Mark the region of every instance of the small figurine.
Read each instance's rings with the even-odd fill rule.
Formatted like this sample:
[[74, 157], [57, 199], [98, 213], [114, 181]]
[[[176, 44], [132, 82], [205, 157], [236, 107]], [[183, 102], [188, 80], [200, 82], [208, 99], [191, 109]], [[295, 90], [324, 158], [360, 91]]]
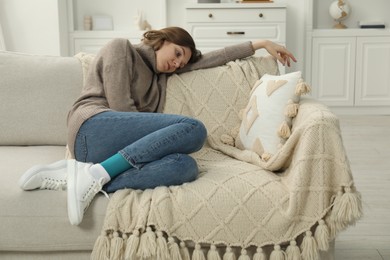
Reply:
[[150, 24], [148, 23], [146, 19], [143, 19], [143, 12], [139, 10], [137, 10], [137, 14], [134, 18], [135, 23], [138, 27], [139, 30], [150, 30], [152, 29]]

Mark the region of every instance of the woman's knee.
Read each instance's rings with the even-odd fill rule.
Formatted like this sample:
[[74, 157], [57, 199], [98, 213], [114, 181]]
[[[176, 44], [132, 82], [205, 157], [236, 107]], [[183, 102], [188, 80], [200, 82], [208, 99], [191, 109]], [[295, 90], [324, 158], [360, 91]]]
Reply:
[[207, 130], [204, 124], [199, 120], [192, 118], [187, 118], [186, 120], [188, 121], [185, 121], [193, 126], [192, 131], [192, 142], [195, 146], [195, 151], [201, 149], [207, 137]]
[[175, 165], [177, 169], [174, 171], [180, 173], [180, 180], [178, 184], [187, 182], [191, 182], [197, 179], [199, 172], [198, 166], [196, 160], [190, 156], [186, 154], [173, 154], [168, 157], [174, 158], [175, 162]]

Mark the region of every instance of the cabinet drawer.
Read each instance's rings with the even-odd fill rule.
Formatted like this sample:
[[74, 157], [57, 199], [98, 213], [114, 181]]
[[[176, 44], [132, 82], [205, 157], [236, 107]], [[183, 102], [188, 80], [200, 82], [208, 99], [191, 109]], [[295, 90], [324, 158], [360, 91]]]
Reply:
[[264, 8], [242, 9], [225, 9], [221, 8], [215, 9], [212, 8], [208, 9], [191, 9], [187, 8], [187, 22], [206, 23], [231, 22], [286, 22], [286, 10], [283, 8], [278, 8], [270, 9]]
[[271, 23], [269, 24], [263, 24], [257, 25], [251, 24], [233, 25], [235, 24], [213, 25], [200, 25], [198, 24], [190, 26], [190, 31], [193, 36], [195, 40], [216, 39], [229, 39], [233, 40], [246, 39], [250, 40], [257, 39], [268, 39], [274, 41], [281, 42], [285, 41], [285, 23]]

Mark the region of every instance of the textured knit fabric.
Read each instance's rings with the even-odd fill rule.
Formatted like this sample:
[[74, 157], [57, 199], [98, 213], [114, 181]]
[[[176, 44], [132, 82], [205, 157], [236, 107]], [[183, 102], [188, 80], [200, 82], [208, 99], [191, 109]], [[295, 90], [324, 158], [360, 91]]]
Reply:
[[[220, 259], [215, 254], [215, 246], [227, 246], [226, 257], [231, 253], [230, 246], [237, 246], [244, 249], [250, 246], [258, 247], [257, 255], [252, 259], [260, 259], [261, 247], [275, 246], [270, 259], [284, 259], [285, 254], [291, 259], [316, 259], [320, 250], [326, 250], [337, 232], [354, 223], [362, 214], [360, 197], [354, 186], [352, 175], [343, 145], [337, 117], [327, 107], [308, 99], [303, 99], [293, 124], [291, 136], [283, 146], [269, 161], [265, 162], [254, 152], [240, 150], [221, 141], [221, 136], [230, 133], [240, 122], [239, 111], [246, 106], [253, 84], [265, 73], [277, 73], [275, 60], [267, 58], [251, 58], [229, 63], [225, 66], [172, 76], [168, 81], [167, 98], [164, 112], [182, 114], [194, 117], [202, 121], [208, 130], [208, 141], [204, 148], [193, 155], [199, 165], [201, 173], [196, 181], [179, 186], [159, 187], [152, 190], [139, 191], [128, 189], [117, 191], [110, 199], [102, 234], [97, 241], [91, 259], [97, 259], [101, 256], [109, 256], [113, 259], [133, 259], [134, 255], [151, 259], [166, 259], [159, 256], [164, 249], [164, 242], [174, 249], [176, 243], [185, 249], [185, 242], [196, 243], [191, 259], [204, 259], [200, 247], [210, 247], [208, 259]], [[168, 259], [182, 259], [172, 250]], [[243, 259], [249, 259], [242, 250]], [[291, 258], [297, 253], [299, 258]], [[167, 243], [163, 237], [168, 237]]]
[[[167, 80], [168, 74], [158, 73], [156, 67], [156, 58], [154, 50], [149, 46], [143, 44], [133, 45], [126, 39], [115, 39], [103, 47], [89, 67], [81, 95], [76, 101], [71, 110], [68, 117], [68, 144], [70, 153], [74, 158], [74, 144], [76, 135], [83, 122], [94, 115], [104, 111], [112, 110], [126, 112], [162, 112], [165, 101]], [[218, 50], [205, 55], [196, 63], [190, 64], [181, 70], [181, 72], [203, 68], [213, 67], [224, 64], [230, 61], [251, 55], [255, 52], [250, 42], [244, 43]]]

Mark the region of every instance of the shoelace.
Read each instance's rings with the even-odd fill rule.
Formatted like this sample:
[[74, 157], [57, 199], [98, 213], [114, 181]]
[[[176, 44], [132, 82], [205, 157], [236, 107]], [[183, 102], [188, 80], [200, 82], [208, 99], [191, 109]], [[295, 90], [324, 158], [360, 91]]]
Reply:
[[57, 190], [64, 190], [68, 187], [67, 186], [66, 180], [62, 180], [47, 178], [46, 177], [43, 181], [41, 186], [40, 189]]
[[88, 190], [83, 199], [85, 203], [84, 212], [86, 211], [96, 194], [100, 192], [104, 194], [107, 199], [110, 199], [108, 194], [104, 191], [102, 189], [104, 181], [103, 177], [102, 179], [101, 177], [98, 181], [94, 181], [90, 188]]

